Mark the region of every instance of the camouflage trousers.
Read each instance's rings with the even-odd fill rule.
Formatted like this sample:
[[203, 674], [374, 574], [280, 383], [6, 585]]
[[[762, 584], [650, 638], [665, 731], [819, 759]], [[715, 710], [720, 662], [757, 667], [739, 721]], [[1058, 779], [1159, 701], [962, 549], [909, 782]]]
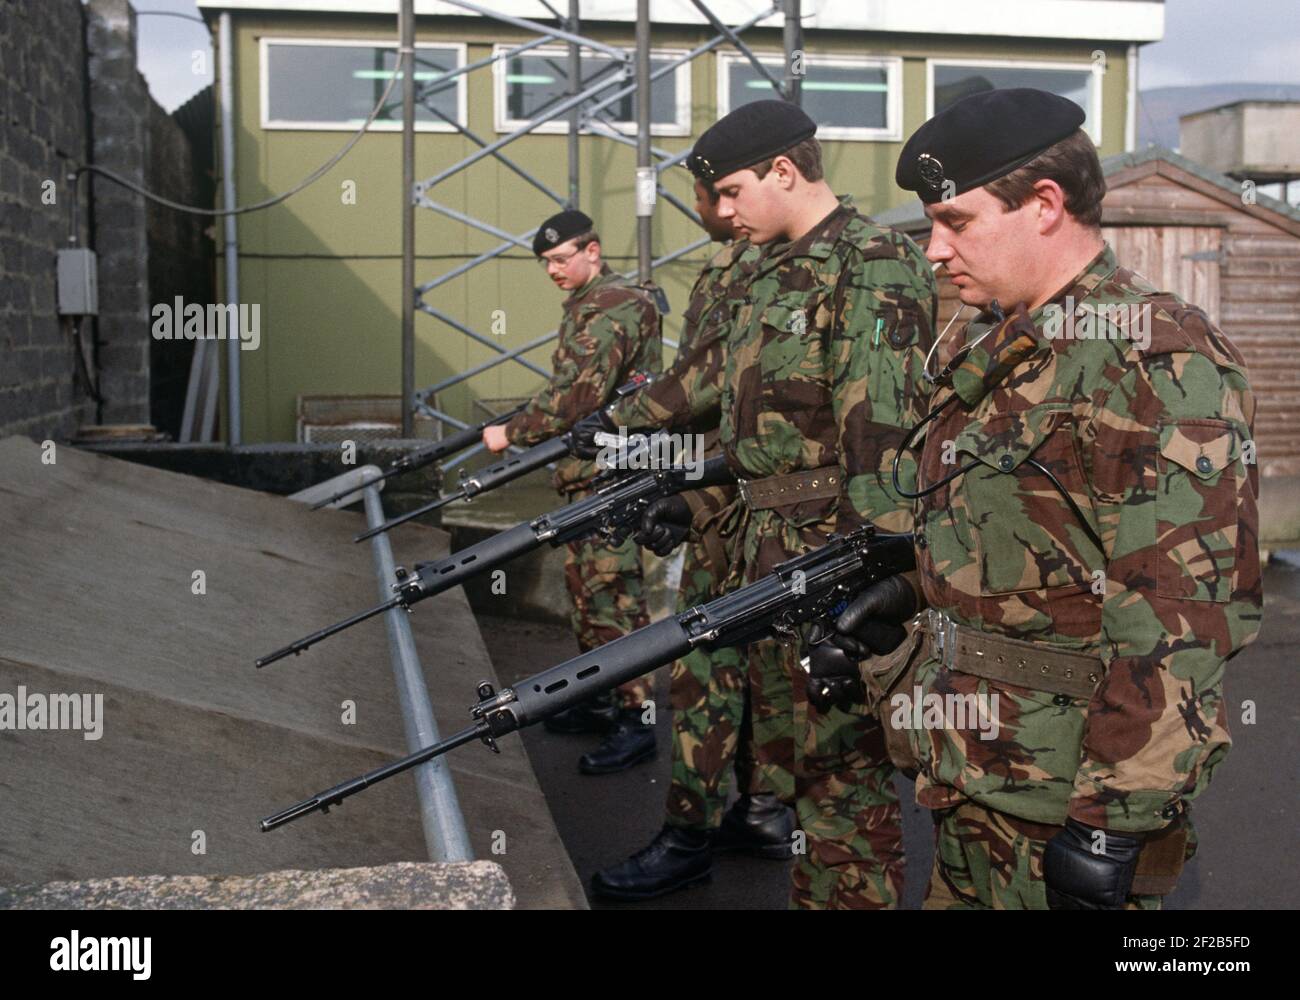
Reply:
[[[673, 663], [670, 676], [670, 703], [673, 710], [673, 748], [671, 777], [666, 806], [668, 824], [699, 829], [717, 829], [726, 807], [729, 773], [734, 765], [738, 790], [743, 794], [754, 794], [779, 788], [761, 780], [754, 760], [745, 657], [739, 649], [725, 648], [714, 652], [696, 651]], [[686, 547], [677, 604], [679, 612], [712, 599], [717, 585], [703, 545], [696, 542]]]
[[[885, 747], [883, 729], [865, 710], [819, 712], [808, 703], [798, 644], [771, 640], [750, 644], [747, 659], [755, 753], [760, 779], [794, 805], [803, 837], [795, 840], [790, 903], [791, 908], [875, 909], [896, 907], [901, 899], [903, 876], [902, 813], [893, 782], [895, 771]], [[747, 580], [756, 579], [776, 564], [825, 541], [831, 530], [826, 521], [795, 527], [771, 511], [755, 511], [744, 526], [740, 563]]]
[[[935, 859], [924, 902], [925, 909], [1048, 909], [1041, 865], [1046, 843], [1061, 827], [1035, 823], [990, 810], [969, 800], [954, 807], [935, 811]], [[1160, 909], [1163, 896], [1140, 895], [1130, 897], [1128, 909]]]
[[[649, 624], [639, 547], [629, 538], [620, 545], [611, 546], [598, 537], [566, 544], [565, 579], [574, 606], [571, 620], [580, 651], [586, 652]], [[623, 708], [639, 708], [653, 697], [653, 677], [648, 675], [620, 685], [615, 691], [616, 702]], [[586, 494], [574, 492], [569, 498], [570, 503], [580, 499]]]

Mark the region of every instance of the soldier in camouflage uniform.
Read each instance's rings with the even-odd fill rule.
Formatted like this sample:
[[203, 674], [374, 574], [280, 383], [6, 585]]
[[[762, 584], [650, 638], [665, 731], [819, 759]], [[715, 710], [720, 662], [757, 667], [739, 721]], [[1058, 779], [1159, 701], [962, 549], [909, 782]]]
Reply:
[[[485, 428], [484, 441], [489, 450], [500, 451], [511, 445], [529, 447], [567, 432], [580, 419], [608, 403], [616, 390], [638, 373], [658, 373], [662, 368], [660, 318], [650, 293], [610, 271], [601, 258], [599, 238], [589, 217], [578, 211], [566, 211], [543, 221], [534, 240], [534, 251], [556, 285], [567, 292], [551, 378], [510, 422]], [[574, 605], [572, 621], [580, 649], [585, 652], [648, 624], [640, 552], [630, 539], [614, 547], [596, 538], [567, 544], [564, 577]], [[651, 678], [646, 677], [622, 685], [614, 692], [616, 715], [588, 706], [570, 711], [547, 727], [562, 732], [614, 730], [603, 745], [579, 759], [583, 773], [610, 773], [654, 757], [654, 731], [642, 721], [643, 705], [652, 698]], [[593, 462], [570, 457], [556, 464], [555, 486], [567, 504], [586, 497], [597, 470]]]
[[[592, 878], [595, 894], [618, 899], [649, 899], [703, 879], [710, 875], [714, 849], [743, 849], [762, 857], [789, 859], [792, 818], [781, 798], [792, 799], [793, 776], [772, 765], [759, 769], [754, 762], [747, 711], [748, 689], [744, 659], [739, 649], [725, 648], [711, 653], [700, 649], [671, 665], [670, 701], [673, 712], [673, 761], [664, 827], [647, 848]], [[700, 437], [705, 458], [721, 453], [716, 426], [728, 331], [761, 250], [742, 239], [735, 239], [731, 223], [717, 218], [717, 197], [703, 182], [695, 182], [696, 210], [706, 231], [717, 241], [730, 241], [705, 265], [691, 290], [676, 361], [664, 378], [608, 407], [602, 422], [604, 430], [666, 428]], [[727, 571], [726, 548], [715, 529], [686, 547], [677, 607], [680, 612], [712, 599]], [[683, 425], [681, 417], [690, 410], [682, 380], [691, 386], [689, 394], [709, 414]], [[728, 775], [734, 762], [740, 798], [725, 814]]]
[[[733, 544], [727, 589], [756, 580], [777, 564], [867, 521], [892, 532], [911, 528], [910, 505], [888, 488], [889, 469], [904, 432], [923, 413], [922, 364], [931, 339], [934, 287], [932, 273], [917, 247], [902, 234], [876, 226], [834, 195], [823, 180], [814, 122], [786, 102], [763, 100], [739, 108], [701, 136], [689, 165], [720, 194], [720, 212], [764, 249], [728, 340], [720, 412], [721, 442], [730, 466], [744, 482], [733, 501], [713, 490], [686, 494], [696, 529], [717, 522]], [[877, 908], [897, 905], [902, 883], [901, 816], [881, 729], [861, 705], [812, 707], [807, 701], [797, 645], [766, 641], [752, 644], [747, 652], [756, 754], [760, 761], [791, 770], [802, 837], [796, 837], [791, 906]], [[649, 511], [642, 538], [671, 537], [688, 515], [678, 497]]]
[[[1201, 311], [1121, 266], [1099, 233], [1105, 180], [1078, 106], [1040, 90], [1007, 90], [968, 97], [923, 126], [905, 146], [898, 167], [899, 186], [918, 191], [934, 224], [927, 257], [948, 267], [963, 302], [986, 308], [995, 300], [1014, 307], [1005, 318], [987, 314], [965, 332], [964, 348], [945, 368], [925, 426], [918, 485], [917, 553], [924, 612], [898, 663], [905, 671], [885, 710], [919, 768], [917, 800], [936, 812], [936, 859], [925, 905], [937, 908], [1151, 908], [1172, 888], [1191, 844], [1187, 803], [1203, 792], [1230, 743], [1222, 684], [1226, 660], [1256, 637], [1262, 605], [1252, 435], [1254, 404], [1240, 353]], [[896, 624], [910, 609], [868, 588], [837, 624], [849, 642], [869, 623]]]

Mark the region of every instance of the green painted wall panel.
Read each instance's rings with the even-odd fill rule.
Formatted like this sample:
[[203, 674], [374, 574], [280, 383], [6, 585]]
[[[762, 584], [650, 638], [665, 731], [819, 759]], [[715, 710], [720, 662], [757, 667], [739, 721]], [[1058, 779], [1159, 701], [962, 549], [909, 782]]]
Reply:
[[[262, 348], [241, 354], [244, 437], [249, 442], [292, 439], [296, 398], [301, 393], [396, 393], [400, 387], [400, 135], [372, 132], [324, 178], [278, 207], [239, 218], [241, 299], [262, 305]], [[288, 189], [335, 153], [350, 136], [345, 132], [263, 130], [259, 122], [259, 38], [285, 36], [393, 40], [395, 18], [236, 15], [238, 200], [245, 204]], [[429, 292], [428, 302], [509, 350], [556, 328], [562, 297], [523, 247]], [[1095, 44], [820, 33], [805, 39], [808, 52], [902, 56], [903, 137], [924, 122], [927, 56], [1090, 62]], [[624, 271], [635, 267], [634, 148], [586, 135], [581, 139], [580, 206], [596, 220], [611, 265]], [[559, 206], [500, 162], [489, 158], [437, 185], [429, 197], [515, 235], [529, 230]], [[891, 180], [901, 142], [832, 142], [826, 144], [827, 175], [837, 191], [852, 194], [863, 211], [878, 212], [906, 200]], [[417, 282], [425, 282], [501, 241], [435, 212], [417, 212]], [[432, 317], [417, 312], [417, 387], [490, 359], [495, 354]], [[462, 420], [472, 416], [471, 399], [528, 395], [542, 379], [509, 361], [440, 396], [440, 407]], [[501, 151], [562, 196], [567, 196], [566, 138], [561, 135], [528, 135]], [[487, 56], [494, 43], [519, 43], [529, 35], [457, 18], [419, 20], [419, 41], [465, 41], [470, 61]], [[1103, 78], [1101, 154], [1123, 150], [1126, 49], [1104, 46], [1109, 68]], [[475, 151], [477, 144], [457, 134], [417, 133], [416, 178], [425, 179]], [[676, 340], [687, 291], [708, 251], [702, 250], [655, 272], [673, 307], [664, 330]], [[691, 126], [696, 135], [716, 118], [717, 59], [710, 53], [692, 62]], [[492, 71], [482, 68], [468, 76], [468, 127], [486, 141], [494, 141]], [[660, 201], [652, 229], [656, 256], [696, 240], [700, 231], [669, 203]], [[702, 30], [656, 28], [655, 47], [691, 48], [708, 37]], [[745, 39], [758, 52], [780, 52], [780, 30], [754, 30]], [[693, 202], [690, 175], [677, 169], [663, 181], [683, 202]], [[625, 45], [632, 41], [627, 26], [587, 26], [592, 36]], [[654, 145], [674, 152], [690, 146], [689, 137], [654, 137]], [[549, 371], [550, 344], [527, 355]], [[355, 182], [356, 204], [343, 203], [343, 181]], [[493, 311], [504, 312], [505, 334], [492, 334]]]

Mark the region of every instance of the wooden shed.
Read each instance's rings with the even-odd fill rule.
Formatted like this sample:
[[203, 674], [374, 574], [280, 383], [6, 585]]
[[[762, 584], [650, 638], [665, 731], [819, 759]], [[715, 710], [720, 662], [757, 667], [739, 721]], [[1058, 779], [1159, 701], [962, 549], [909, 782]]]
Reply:
[[[1103, 160], [1108, 190], [1103, 206], [1103, 236], [1114, 248], [1121, 263], [1141, 273], [1153, 283], [1203, 307], [1244, 354], [1258, 402], [1255, 431], [1261, 474], [1261, 542], [1272, 548], [1300, 546], [1300, 294], [1300, 211], [1159, 146]], [[924, 245], [930, 228], [917, 200], [877, 216], [877, 221], [900, 228]], [[940, 273], [941, 330], [959, 307], [956, 289]]]

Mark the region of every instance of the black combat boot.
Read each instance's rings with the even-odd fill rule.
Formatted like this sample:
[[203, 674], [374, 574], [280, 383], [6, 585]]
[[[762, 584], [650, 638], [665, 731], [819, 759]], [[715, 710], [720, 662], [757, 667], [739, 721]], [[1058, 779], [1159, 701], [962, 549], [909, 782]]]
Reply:
[[618, 721], [618, 710], [613, 704], [607, 692], [589, 699], [544, 720], [543, 725], [550, 732], [564, 734], [584, 734], [588, 733], [605, 734], [614, 729]]
[[787, 860], [792, 857], [792, 835], [796, 827], [793, 812], [773, 794], [764, 793], [752, 795], [742, 795], [724, 816], [714, 840], [716, 850], [742, 850], [751, 855], [774, 860]]
[[705, 830], [665, 825], [648, 846], [618, 865], [599, 871], [592, 878], [593, 895], [610, 899], [635, 901], [653, 898], [698, 883], [710, 881], [712, 868], [711, 834]]
[[641, 709], [625, 709], [620, 712], [617, 726], [595, 751], [582, 755], [579, 760], [579, 770], [584, 774], [598, 775], [618, 772], [639, 763], [653, 759], [657, 753], [654, 728], [641, 722]]

